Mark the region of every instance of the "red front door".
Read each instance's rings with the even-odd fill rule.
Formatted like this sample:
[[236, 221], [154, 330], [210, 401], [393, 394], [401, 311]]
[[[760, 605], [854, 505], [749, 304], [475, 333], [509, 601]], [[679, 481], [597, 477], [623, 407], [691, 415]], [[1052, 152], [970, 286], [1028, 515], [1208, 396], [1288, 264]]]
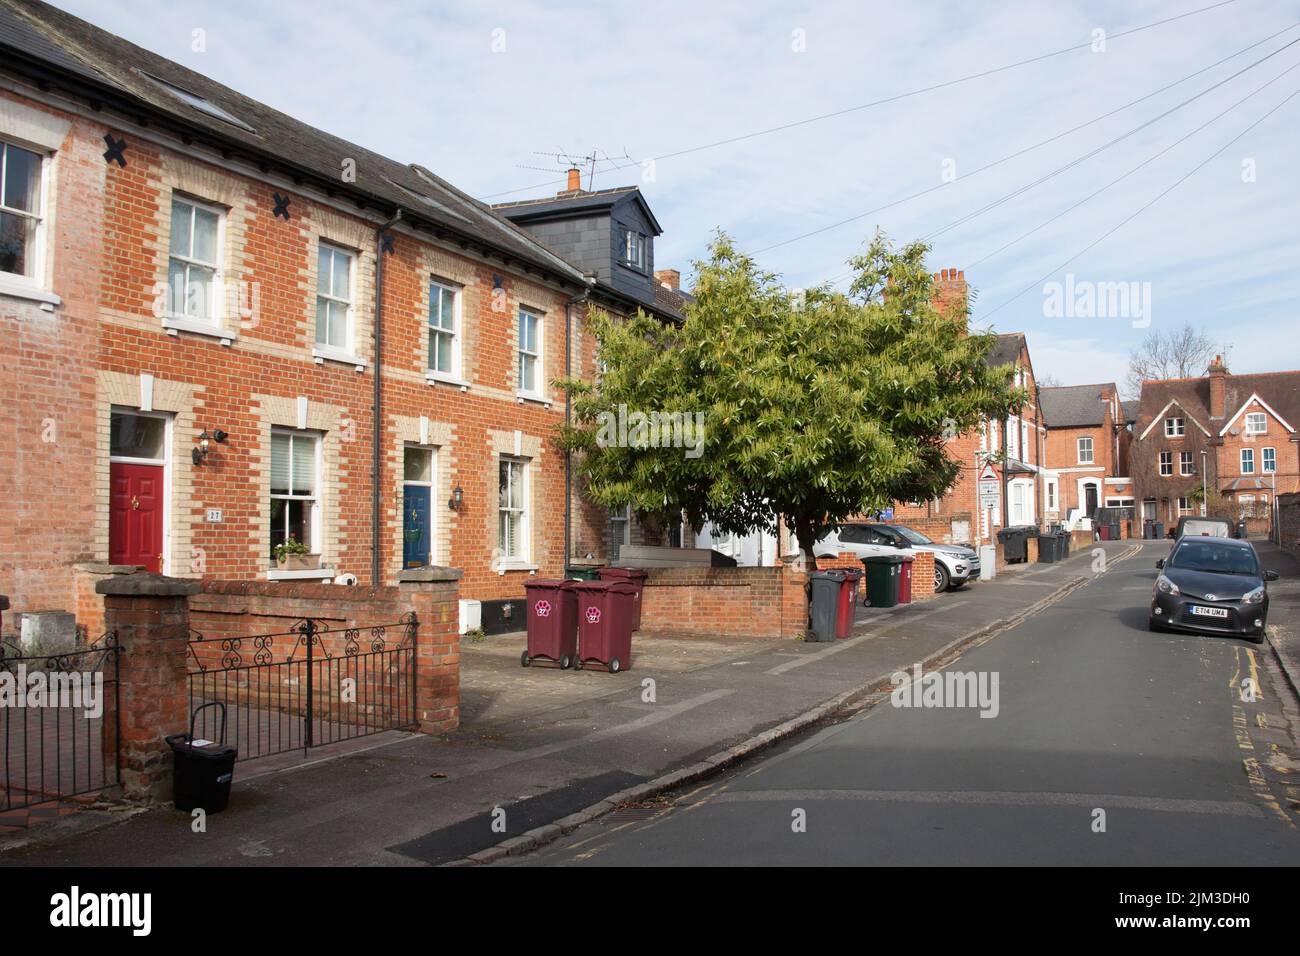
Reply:
[[160, 465], [113, 462], [110, 467], [110, 519], [109, 550], [110, 562], [117, 564], [142, 565], [152, 572], [161, 573], [163, 542], [163, 490], [164, 468]]

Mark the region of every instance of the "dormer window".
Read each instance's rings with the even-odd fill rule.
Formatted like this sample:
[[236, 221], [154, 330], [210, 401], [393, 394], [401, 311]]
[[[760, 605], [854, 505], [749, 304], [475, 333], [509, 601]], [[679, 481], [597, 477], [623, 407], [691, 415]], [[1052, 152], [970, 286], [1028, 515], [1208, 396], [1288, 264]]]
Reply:
[[1185, 423], [1183, 417], [1170, 417], [1165, 419], [1165, 433], [1166, 437], [1182, 437], [1185, 433]]
[[646, 236], [634, 230], [622, 228], [619, 255], [619, 263], [641, 271], [646, 270]]

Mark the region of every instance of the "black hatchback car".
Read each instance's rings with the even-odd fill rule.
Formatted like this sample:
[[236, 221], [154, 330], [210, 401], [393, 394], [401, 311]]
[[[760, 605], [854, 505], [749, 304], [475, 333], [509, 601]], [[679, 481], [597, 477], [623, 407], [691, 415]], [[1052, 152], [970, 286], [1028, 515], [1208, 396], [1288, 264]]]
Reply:
[[1153, 590], [1149, 622], [1151, 631], [1174, 629], [1246, 637], [1257, 643], [1263, 643], [1269, 600], [1265, 582], [1278, 579], [1277, 572], [1261, 569], [1255, 549], [1246, 541], [1216, 537], [1187, 536], [1175, 544], [1168, 557], [1157, 562], [1160, 572]]

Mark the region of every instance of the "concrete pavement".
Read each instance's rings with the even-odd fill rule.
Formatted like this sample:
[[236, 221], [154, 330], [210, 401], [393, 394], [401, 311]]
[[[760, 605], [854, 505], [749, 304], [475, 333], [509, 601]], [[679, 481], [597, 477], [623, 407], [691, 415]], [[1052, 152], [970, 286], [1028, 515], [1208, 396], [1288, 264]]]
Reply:
[[[217, 864], [439, 864], [469, 857], [492, 859], [503, 840], [531, 846], [536, 831], [591, 808], [611, 809], [610, 799], [649, 791], [668, 774], [691, 777], [693, 767], [710, 770], [816, 722], [843, 704], [865, 697], [894, 671], [946, 652], [1009, 621], [1060, 589], [1079, 586], [1094, 576], [1094, 558], [1085, 551], [1064, 564], [1035, 566], [922, 603], [886, 611], [862, 610], [853, 638], [831, 644], [790, 642], [658, 642], [638, 639], [632, 668], [621, 675], [519, 668], [520, 636], [495, 637], [465, 648], [464, 726], [441, 738], [397, 735], [367, 739], [356, 753], [328, 760], [318, 751], [238, 767], [231, 807], [207, 820], [206, 832], [194, 833], [189, 816], [164, 808], [141, 813], [105, 807], [0, 840], [0, 864]], [[1103, 549], [1115, 559], [1129, 546], [1116, 541]]]

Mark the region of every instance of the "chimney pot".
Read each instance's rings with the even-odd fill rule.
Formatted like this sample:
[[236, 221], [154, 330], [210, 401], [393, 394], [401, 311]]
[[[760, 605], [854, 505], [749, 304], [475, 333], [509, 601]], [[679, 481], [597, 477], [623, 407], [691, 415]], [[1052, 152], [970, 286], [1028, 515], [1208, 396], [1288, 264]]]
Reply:
[[574, 167], [567, 170], [567, 183], [566, 192], [581, 192], [581, 173], [578, 168]]

